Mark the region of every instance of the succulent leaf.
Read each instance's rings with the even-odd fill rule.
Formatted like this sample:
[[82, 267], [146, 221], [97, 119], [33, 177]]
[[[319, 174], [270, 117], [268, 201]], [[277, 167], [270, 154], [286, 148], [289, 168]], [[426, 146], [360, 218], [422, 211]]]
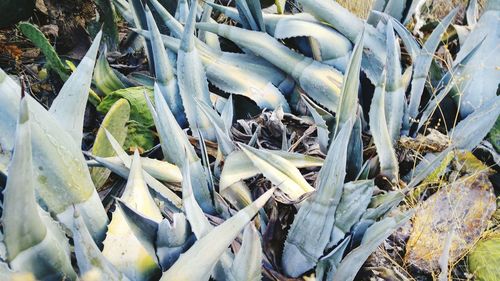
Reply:
[[[210, 277], [210, 273], [220, 256], [239, 233], [251, 220], [264, 205], [272, 195], [276, 188], [272, 188], [262, 195], [250, 205], [240, 211], [220, 225], [215, 228], [193, 244], [193, 246], [181, 256], [171, 268], [163, 274], [161, 280], [191, 280], [193, 281], [206, 280]], [[207, 253], [202, 255], [198, 253]]]
[[370, 121], [370, 128], [380, 161], [381, 174], [388, 177], [389, 181], [395, 181], [398, 177], [399, 166], [394, 149], [392, 140], [390, 135], [386, 117], [385, 100], [387, 95], [386, 88], [386, 74], [385, 70], [382, 74], [381, 80], [375, 91], [369, 113]]
[[288, 233], [283, 252], [282, 263], [283, 268], [286, 274], [293, 277], [297, 277], [314, 267], [323, 253], [330, 239], [335, 221], [335, 212], [341, 199], [346, 170], [347, 147], [353, 124], [352, 118], [344, 125], [331, 145], [328, 152], [327, 157], [323, 166], [319, 173], [316, 192], [311, 195], [300, 208]]
[[242, 150], [255, 167], [259, 169], [262, 174], [281, 190], [289, 196], [293, 200], [297, 200], [303, 195], [314, 190], [304, 178], [296, 167], [289, 161], [276, 154], [269, 151], [259, 150], [243, 144], [239, 144]]
[[77, 144], [81, 143], [83, 135], [83, 124], [86, 105], [92, 79], [92, 75], [102, 35], [102, 30], [96, 36], [92, 45], [80, 63], [75, 72], [72, 73], [61, 89], [58, 95], [52, 104], [49, 111], [59, 123], [74, 139]]
[[[158, 267], [156, 256], [152, 256], [150, 252], [142, 244], [134, 234], [127, 222], [124, 213], [122, 209], [116, 209], [113, 215], [104, 244], [103, 254], [118, 270], [122, 272], [131, 280], [148, 280], [157, 273]], [[150, 194], [143, 177], [143, 172], [138, 152], [136, 151], [131, 165], [130, 174], [123, 194], [121, 199], [146, 217], [158, 223], [162, 220], [162, 216]], [[116, 249], [121, 249], [121, 251], [116, 251]]]
[[19, 114], [14, 151], [9, 169], [9, 175], [4, 193], [4, 203], [2, 219], [5, 238], [4, 239], [7, 252], [7, 258], [11, 267], [15, 271], [33, 273], [37, 279], [60, 279], [66, 277], [72, 280], [76, 280], [76, 274], [71, 265], [68, 241], [60, 228], [45, 211], [40, 208], [35, 198], [35, 179], [33, 170], [31, 122], [27, 99], [23, 98], [20, 103]]
[[[113, 134], [122, 146], [127, 135], [126, 121], [128, 123], [130, 112], [130, 104], [124, 99], [120, 99], [112, 106], [103, 120], [100, 128], [97, 133], [92, 150], [92, 154], [101, 157], [110, 157], [116, 155], [106, 136], [104, 129], [105, 128]], [[90, 172], [93, 182], [98, 190], [102, 187], [108, 178], [111, 171], [105, 168], [92, 168]]]

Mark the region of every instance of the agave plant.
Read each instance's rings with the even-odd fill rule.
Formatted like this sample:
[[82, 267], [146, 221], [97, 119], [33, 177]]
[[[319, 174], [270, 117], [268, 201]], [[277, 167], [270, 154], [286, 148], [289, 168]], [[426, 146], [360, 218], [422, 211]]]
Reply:
[[[494, 94], [500, 77], [489, 64], [476, 73], [474, 68], [490, 59], [499, 39], [493, 28], [498, 25], [498, 3], [492, 0], [477, 23], [473, 12], [467, 12], [471, 30], [449, 70], [438, 63], [434, 52], [442, 45], [441, 38], [455, 19], [456, 9], [438, 23], [421, 46], [406, 26], [420, 1], [407, 1], [405, 8], [396, 1], [376, 1], [368, 21], [359, 18], [333, 1], [295, 1], [300, 10], [276, 2], [263, 10], [261, 0], [237, 0], [235, 8], [199, 1], [161, 1], [117, 0], [111, 2], [131, 28], [129, 39], [132, 47], [144, 50], [150, 73], [121, 74], [107, 62], [105, 46], [100, 47], [101, 33], [97, 34], [90, 49], [72, 73], [47, 111], [13, 78], [0, 69], [0, 172], [7, 178], [2, 205], [2, 233], [5, 253], [0, 252], [0, 277], [8, 279], [27, 272], [39, 280], [263, 280], [300, 280], [315, 276], [316, 280], [352, 280], [372, 253], [414, 215], [413, 206], [405, 203], [431, 177], [442, 172], [454, 150], [473, 150], [482, 142], [500, 115], [500, 98]], [[405, 176], [401, 163], [402, 139], [412, 142], [428, 137], [426, 127], [434, 122], [442, 102], [453, 101], [458, 109], [443, 115], [454, 115], [455, 124], [438, 128], [446, 134], [444, 147], [438, 151], [420, 150], [411, 164], [415, 167]], [[81, 150], [85, 107], [94, 106], [106, 112], [91, 150]], [[159, 137], [158, 146], [149, 150], [130, 144], [133, 124], [138, 124], [148, 133]], [[238, 24], [219, 23], [213, 16], [221, 12]], [[96, 104], [87, 104], [91, 91], [97, 91]], [[480, 260], [475, 257], [471, 265], [478, 269]]]

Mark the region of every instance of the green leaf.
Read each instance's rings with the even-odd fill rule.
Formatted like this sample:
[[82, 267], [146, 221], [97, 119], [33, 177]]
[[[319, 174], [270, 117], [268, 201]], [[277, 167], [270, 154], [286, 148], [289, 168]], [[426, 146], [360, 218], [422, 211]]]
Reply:
[[500, 280], [500, 272], [498, 266], [500, 263], [500, 235], [498, 232], [482, 240], [477, 243], [475, 248], [470, 252], [468, 256], [468, 260], [469, 272], [471, 272], [477, 280], [484, 281], [489, 281]]
[[151, 127], [154, 123], [152, 116], [148, 108], [146, 101], [144, 97], [144, 93], [147, 93], [150, 98], [153, 98], [153, 92], [151, 88], [142, 86], [134, 87], [117, 90], [111, 93], [103, 99], [97, 108], [97, 110], [104, 113], [108, 112], [112, 105], [118, 100], [122, 98], [126, 99], [130, 104], [131, 111], [130, 114], [130, 119], [136, 121], [146, 127]]
[[117, 49], [119, 43], [118, 28], [117, 26], [118, 18], [116, 14], [111, 0], [95, 0], [99, 8], [99, 17], [103, 22], [102, 29], [104, 34], [104, 38], [107, 44], [113, 51]]
[[[104, 118], [96, 136], [92, 150], [92, 154], [96, 156], [107, 157], [114, 156], [115, 152], [106, 137], [104, 128], [108, 130], [117, 140], [122, 146], [127, 136], [127, 129], [126, 124], [129, 119], [130, 113], [130, 104], [124, 99], [120, 99], [112, 106]], [[105, 168], [92, 168], [91, 173], [92, 179], [98, 191], [106, 181], [111, 171]]]
[[492, 129], [490, 130], [489, 134], [488, 139], [495, 148], [497, 152], [500, 152], [500, 117], [498, 117]]
[[153, 131], [147, 127], [140, 123], [132, 120], [127, 123], [127, 135], [123, 145], [123, 147], [129, 150], [135, 148], [145, 151], [147, 151], [154, 147], [155, 143], [155, 135]]
[[105, 96], [117, 90], [125, 88], [125, 86], [117, 75], [114, 71], [110, 66], [106, 58], [106, 48], [105, 48], [100, 54], [95, 67], [93, 76], [94, 82], [98, 90], [102, 92]]
[[18, 26], [21, 31], [35, 46], [41, 50], [47, 59], [47, 62], [50, 68], [52, 68], [59, 75], [62, 80], [66, 80], [69, 76], [69, 70], [65, 66], [48, 40], [42, 32], [35, 26], [27, 22], [21, 22]]

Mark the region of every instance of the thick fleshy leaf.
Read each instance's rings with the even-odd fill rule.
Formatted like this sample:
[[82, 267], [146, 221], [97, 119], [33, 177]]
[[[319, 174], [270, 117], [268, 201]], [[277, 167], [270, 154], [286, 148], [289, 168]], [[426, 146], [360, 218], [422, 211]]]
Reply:
[[470, 26], [474, 26], [477, 22], [479, 12], [478, 9], [478, 1], [476, 0], [470, 0], [467, 7], [466, 14], [467, 25]]
[[156, 78], [156, 82], [160, 89], [171, 110], [181, 126], [186, 126], [187, 123], [181, 98], [179, 92], [177, 81], [174, 76], [174, 69], [169, 59], [161, 38], [161, 35], [150, 9], [146, 7], [146, 16], [150, 33], [150, 40], [154, 57], [155, 65], [154, 64]]
[[259, 32], [245, 30], [240, 28], [219, 24], [213, 24], [201, 23], [196, 26], [202, 30], [213, 32], [228, 39], [260, 56], [293, 77], [295, 81], [299, 83], [302, 89], [314, 100], [330, 111], [335, 112], [337, 109], [342, 81], [342, 74], [331, 67], [312, 60], [289, 49], [267, 34]]
[[17, 26], [23, 34], [37, 47], [42, 51], [47, 60], [48, 67], [54, 70], [59, 76], [62, 80], [66, 80], [68, 78], [69, 72], [67, 68], [63, 63], [57, 54], [54, 48], [50, 43], [43, 33], [34, 25], [30, 23], [26, 22], [22, 22]]
[[203, 112], [213, 125], [216, 135], [218, 146], [224, 156], [228, 155], [235, 150], [235, 146], [231, 139], [230, 134], [222, 119], [213, 108], [200, 101], [196, 101], [197, 105], [202, 113]]
[[[214, 227], [212, 226], [200, 207], [193, 194], [193, 188], [191, 184], [189, 167], [185, 166], [183, 170], [183, 176], [185, 179], [183, 182], [183, 200], [184, 212], [198, 241], [201, 239], [213, 230]], [[219, 262], [216, 263], [214, 273], [220, 272], [221, 275], [219, 279], [222, 278], [232, 280], [234, 279], [230, 270], [233, 259], [230, 252], [226, 251], [221, 253]]]
[[[251, 220], [264, 205], [272, 195], [275, 189], [274, 187], [261, 196], [250, 205], [237, 213], [223, 223], [212, 230], [202, 238], [195, 242], [193, 246], [185, 253], [181, 255], [174, 265], [166, 272], [162, 276], [161, 280], [190, 280], [195, 281], [208, 280], [212, 269], [221, 255], [240, 232]], [[204, 253], [202, 256], [200, 253]]]
[[157, 256], [161, 267], [164, 270], [169, 268], [177, 259], [181, 253], [191, 246], [195, 239], [185, 217], [182, 213], [173, 213], [173, 223], [165, 219], [158, 223], [138, 213], [124, 202], [118, 198], [117, 203], [124, 213], [127, 222], [134, 234], [151, 256]]
[[[434, 53], [439, 45], [441, 37], [446, 30], [458, 11], [457, 7], [449, 13], [438, 25], [433, 31], [417, 55], [415, 59], [413, 71], [413, 77], [411, 85], [411, 90], [408, 108], [408, 115], [411, 120], [416, 119], [422, 96], [431, 64], [434, 57]], [[408, 126], [407, 128], [404, 128], [405, 131], [409, 130]]]
[[195, 136], [199, 129], [207, 140], [216, 141], [215, 130], [212, 125], [197, 108], [195, 98], [207, 104], [211, 104], [206, 74], [201, 61], [200, 56], [195, 45], [194, 28], [196, 17], [196, 5], [193, 5], [190, 12], [189, 19], [184, 30], [178, 53], [177, 66], [177, 73], [180, 93], [190, 128]]
[[[91, 156], [97, 161], [124, 178], [128, 178], [130, 174], [130, 170], [132, 166], [132, 159], [126, 153], [113, 136], [109, 132], [105, 131], [109, 142], [120, 160], [120, 163], [109, 161], [103, 158]], [[165, 199], [172, 204], [174, 208], [180, 208], [182, 204], [181, 199], [172, 191], [166, 187], [147, 172], [143, 171], [144, 180], [151, 189], [158, 193]], [[153, 172], [153, 174], [160, 173], [164, 173], [168, 170], [172, 170], [172, 176], [182, 181], [182, 177], [178, 168], [167, 163], [166, 163], [165, 167], [154, 160], [145, 158], [149, 170]], [[141, 167], [142, 166], [142, 159], [141, 162]]]
[[93, 76], [94, 82], [98, 90], [105, 95], [112, 93], [114, 91], [125, 88], [125, 85], [118, 76], [118, 75], [110, 66], [106, 58], [106, 48], [101, 52], [97, 60]]
[[325, 21], [346, 37], [352, 42], [356, 42], [359, 35], [365, 30], [365, 34], [363, 58], [361, 62], [361, 67], [373, 84], [376, 84], [382, 71], [386, 57], [384, 39], [380, 32], [370, 25], [365, 25], [363, 21], [351, 13], [335, 1], [331, 0], [318, 1], [310, 0], [300, 0], [299, 3], [303, 6], [305, 11], [309, 12], [319, 19]]
[[15, 147], [9, 169], [9, 174], [4, 192], [4, 202], [2, 218], [5, 244], [7, 252], [7, 258], [11, 267], [14, 271], [27, 272], [32, 272], [37, 279], [60, 279], [65, 276], [72, 280], [76, 279], [76, 274], [71, 265], [68, 242], [61, 229], [52, 219], [49, 214], [45, 213], [38, 205], [35, 198], [35, 186], [34, 165], [32, 155], [32, 140], [30, 115], [26, 98], [21, 100], [15, 143]]
[[265, 14], [264, 18], [268, 33], [277, 39], [296, 38], [306, 36], [311, 38], [317, 41], [320, 59], [324, 63], [330, 65], [343, 72], [345, 72], [348, 60], [352, 50], [352, 43], [340, 33], [317, 20], [309, 14], [304, 13], [300, 14], [278, 16]]
[[[220, 45], [219, 37], [215, 34], [207, 32], [202, 31], [198, 31], [198, 38], [203, 42], [204, 42], [213, 49], [216, 50], [221, 50]], [[202, 16], [200, 22], [214, 22], [215, 20], [211, 18], [213, 7], [208, 4], [215, 2], [213, 1], [215, 0], [208, 0], [204, 2]]]
[[484, 37], [484, 41], [468, 63], [464, 66], [464, 72], [463, 76], [466, 77], [461, 85], [459, 93], [455, 98], [457, 105], [459, 102], [460, 116], [464, 118], [496, 96], [500, 74], [496, 66], [500, 65], [500, 57], [496, 55], [498, 47], [500, 43], [500, 37], [497, 31], [498, 22], [498, 18], [500, 14], [500, 8], [497, 1], [487, 1], [491, 8], [485, 11], [465, 41], [455, 59], [458, 62], [468, 55]]
[[[274, 109], [281, 104], [284, 108], [288, 113], [290, 109], [286, 100], [281, 92], [282, 88], [287, 89], [288, 86], [285, 74], [281, 71], [267, 62], [253, 55], [222, 52], [217, 52], [201, 44], [196, 44], [209, 81], [216, 87], [227, 93], [231, 93], [245, 96], [255, 101], [258, 106], [263, 109]], [[180, 41], [172, 37], [163, 36], [163, 41], [165, 45], [172, 50], [177, 52], [180, 46]], [[147, 32], [139, 30], [135, 31], [146, 37], [150, 36]]]
[[241, 149], [257, 169], [259, 169], [262, 174], [293, 200], [296, 200], [306, 193], [314, 191], [314, 190], [304, 178], [300, 172], [291, 162], [280, 156], [269, 151], [262, 150], [253, 148], [247, 145], [240, 144]]
[[174, 213], [173, 217], [173, 221], [171, 224], [169, 220], [164, 220], [159, 224], [158, 233], [156, 244], [157, 248], [157, 252], [162, 268], [167, 269], [171, 267], [183, 252], [190, 248], [196, 239], [195, 235], [192, 233], [191, 228], [184, 214], [180, 213]]
[[470, 272], [472, 272], [477, 280], [500, 280], [500, 273], [498, 269], [498, 265], [500, 262], [500, 235], [497, 231], [490, 236], [478, 242], [475, 247], [468, 255], [468, 265]]
[[370, 129], [378, 154], [381, 171], [380, 173], [385, 176], [391, 181], [397, 180], [399, 173], [399, 164], [397, 160], [393, 145], [393, 142], [389, 133], [386, 116], [385, 102], [386, 94], [386, 74], [385, 70], [382, 74], [381, 80], [377, 86], [373, 97], [369, 113], [370, 121]]
[[259, 235], [257, 230], [254, 225], [250, 222], [245, 228], [242, 241], [242, 246], [236, 255], [231, 269], [236, 280], [240, 280], [257, 281], [261, 280], [262, 248]]
[[103, 255], [93, 240], [81, 216], [75, 211], [75, 215], [74, 225], [72, 230], [74, 245], [74, 249], [78, 265], [80, 275], [84, 275], [96, 267], [101, 272], [101, 276], [107, 280], [118, 281], [128, 281], [129, 279], [116, 269]]
[[305, 96], [301, 96], [304, 102], [312, 116], [316, 126], [318, 138], [319, 145], [322, 152], [325, 153], [328, 151], [329, 136], [330, 132], [325, 120], [319, 113], [313, 105], [311, 101]]
[[408, 221], [411, 216], [411, 211], [394, 217], [388, 217], [375, 223], [367, 229], [360, 245], [346, 256], [339, 265], [332, 280], [339, 280], [352, 281], [363, 264], [372, 252], [390, 235], [401, 226]]
[[386, 26], [387, 40], [386, 38], [387, 51], [386, 72], [387, 76], [386, 83], [384, 101], [384, 107], [387, 126], [392, 142], [395, 143], [399, 138], [402, 125], [405, 108], [406, 99], [405, 96], [405, 88], [402, 80], [400, 56], [400, 49], [399, 44], [396, 40], [392, 23], [392, 21], [388, 21]]
[[201, 162], [183, 131], [176, 121], [173, 115], [160, 92], [159, 88], [155, 86], [154, 96], [156, 109], [149, 102], [150, 110], [154, 118], [156, 127], [159, 133], [162, 150], [167, 161], [174, 164], [179, 167], [186, 165], [190, 165], [191, 177], [191, 181], [193, 185], [196, 199], [204, 211], [208, 213], [214, 213], [215, 210], [212, 201], [212, 197], [204, 171]]
[[[241, 180], [247, 179], [262, 173], [259, 168], [255, 167], [251, 159], [242, 151], [235, 151], [228, 156], [225, 160], [225, 164], [220, 177], [219, 188], [221, 192], [228, 187]], [[316, 167], [322, 166], [323, 160], [316, 157], [276, 150], [263, 150], [268, 152], [274, 154], [290, 162], [295, 168]]]
[[157, 238], [159, 223], [156, 221], [147, 217], [147, 216], [141, 214], [136, 211], [121, 199], [117, 198], [116, 200], [117, 206], [121, 211], [126, 222], [130, 229], [151, 257], [156, 257], [156, 247], [155, 245]]
[[293, 222], [284, 245], [282, 264], [285, 273], [290, 276], [297, 277], [314, 267], [323, 253], [330, 239], [335, 221], [335, 213], [341, 200], [342, 193], [346, 171], [347, 147], [353, 124], [352, 118], [344, 125], [331, 145], [329, 149], [325, 163], [319, 173], [316, 192], [311, 195], [300, 208]]
[[261, 9], [261, 5], [259, 0], [236, 0], [236, 7], [238, 11], [241, 22], [245, 28], [257, 31], [265, 32], [265, 27], [262, 13]]
[[[343, 72], [346, 66], [349, 54], [351, 53], [352, 43], [340, 33], [333, 29], [322, 23], [311, 15], [307, 13], [299, 13], [291, 15], [280, 15], [264, 13], [263, 17], [266, 28], [266, 32], [277, 39], [282, 39], [302, 37], [309, 37], [313, 38], [318, 42], [321, 60], [322, 62], [333, 66], [337, 69]], [[230, 18], [242, 24], [242, 21], [238, 13], [237, 9], [215, 4], [209, 4], [219, 11], [220, 11]]]
[[337, 267], [340, 263], [350, 241], [349, 237], [345, 239], [329, 253], [319, 260], [315, 271], [316, 275], [316, 280], [320, 281], [324, 281], [333, 280], [333, 275], [335, 274]]
[[420, 118], [417, 130], [418, 131], [427, 123], [432, 114], [437, 110], [439, 110], [439, 105], [443, 99], [454, 91], [459, 91], [460, 86], [466, 79], [462, 76], [465, 68], [474, 57], [474, 55], [479, 49], [482, 45], [485, 40], [483, 37], [483, 40], [479, 41], [475, 47], [460, 61], [454, 60], [452, 69], [445, 74], [440, 82], [446, 83], [443, 89], [441, 89], [439, 93], [429, 101], [424, 110]]
[[[144, 3], [140, 0], [128, 0], [129, 4], [129, 8], [133, 17], [134, 26], [143, 29], [148, 29], [148, 25], [145, 8]], [[146, 40], [142, 40], [144, 48], [145, 53], [149, 62], [149, 69], [151, 74], [155, 74], [155, 69], [154, 67], [155, 63], [154, 58], [155, 58], [151, 42]]]
[[58, 95], [52, 104], [49, 111], [59, 123], [74, 139], [77, 144], [81, 143], [83, 135], [83, 125], [86, 103], [87, 105], [88, 96], [92, 79], [92, 75], [102, 35], [102, 30], [96, 36], [92, 45], [76, 69], [62, 87]]
[[[60, 125], [58, 121], [32, 97], [27, 95], [31, 119], [33, 158], [35, 169], [36, 186], [38, 199], [43, 201], [44, 205], [69, 229], [73, 226], [73, 210], [74, 206], [78, 208], [96, 242], [102, 241], [107, 223], [107, 217], [94, 187], [79, 145], [74, 140]], [[5, 152], [1, 154], [3, 164], [9, 159], [4, 157], [10, 154], [13, 148], [15, 129], [21, 94], [21, 88], [0, 69], [0, 104], [2, 104], [0, 128], [0, 142]], [[6, 164], [0, 166], [7, 175]]]
[[330, 239], [330, 245], [334, 246], [345, 237], [345, 236], [358, 221], [365, 212], [370, 202], [374, 187], [374, 182], [371, 180], [362, 180], [360, 181], [349, 182], [344, 185], [342, 197], [335, 213], [335, 222]]
[[358, 93], [360, 81], [360, 73], [362, 54], [364, 43], [364, 31], [357, 40], [344, 76], [338, 109], [337, 108], [336, 121], [336, 125], [334, 133], [336, 135], [340, 131], [344, 124], [355, 117], [358, 109]]
[[[125, 215], [121, 209], [116, 209], [113, 215], [104, 244], [103, 254], [118, 270], [122, 272], [131, 280], [148, 280], [157, 272], [158, 268], [156, 256], [152, 256], [137, 238], [126, 221]], [[123, 194], [120, 198], [138, 212], [158, 223], [163, 219], [159, 209], [156, 205], [150, 194], [143, 177], [143, 172], [138, 152], [136, 151], [131, 165], [130, 174]], [[116, 250], [121, 248], [121, 252]]]
[[132, 12], [129, 4], [127, 0], [112, 0], [115, 8], [119, 11], [120, 15], [130, 24], [134, 24], [134, 20]]
[[182, 24], [185, 25], [187, 20], [188, 20], [189, 10], [188, 0], [178, 0], [177, 3], [177, 5], [174, 17]]
[[[130, 104], [124, 99], [120, 99], [111, 107], [103, 120], [100, 128], [97, 133], [92, 150], [92, 155], [103, 157], [110, 157], [115, 155], [114, 150], [107, 140], [104, 128], [108, 130], [122, 146], [128, 133], [127, 132], [126, 123], [128, 122], [130, 113]], [[111, 171], [105, 168], [93, 168], [90, 170], [92, 179], [98, 191], [103, 185], [104, 185]]]
[[188, 164], [183, 169], [183, 179], [182, 193], [184, 212], [188, 221], [189, 221], [192, 229], [198, 239], [206, 235], [213, 228], [200, 207], [197, 202], [193, 194], [193, 189], [190, 178], [191, 177]]
[[471, 150], [481, 142], [494, 125], [500, 113], [500, 96], [494, 97], [489, 102], [485, 103], [471, 114], [467, 116], [464, 120], [460, 121], [454, 129], [450, 133], [451, 137], [457, 148]]
[[234, 116], [234, 108], [232, 95], [230, 95], [221, 113], [221, 117], [223, 121], [224, 125], [226, 131], [230, 134]]

